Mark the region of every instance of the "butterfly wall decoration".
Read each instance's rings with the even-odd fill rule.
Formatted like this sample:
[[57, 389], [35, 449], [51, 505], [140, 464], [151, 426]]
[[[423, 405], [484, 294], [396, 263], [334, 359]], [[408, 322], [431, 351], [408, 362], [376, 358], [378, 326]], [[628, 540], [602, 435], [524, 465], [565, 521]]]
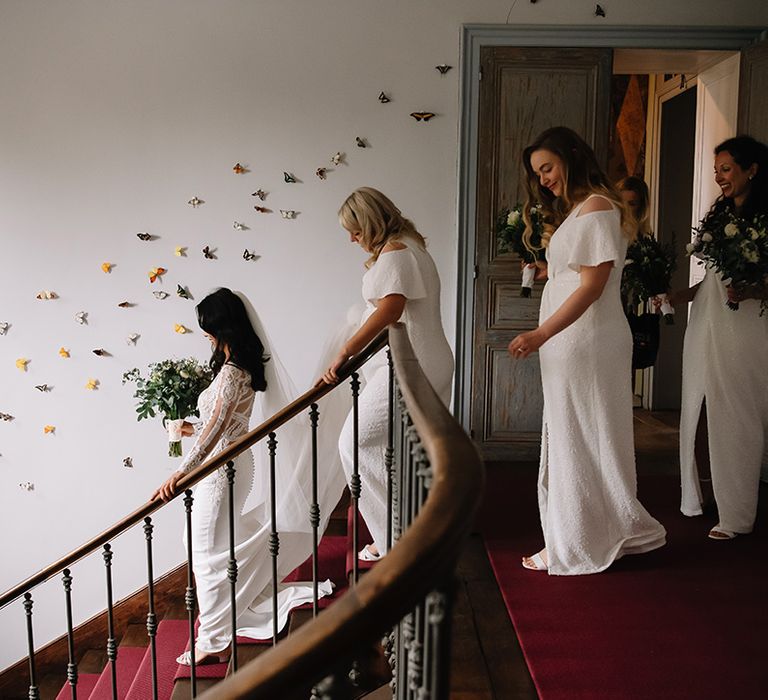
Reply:
[[336, 152], [331, 158], [331, 163], [336, 166], [340, 165], [343, 161], [344, 157], [345, 154], [344, 154], [340, 152]]
[[605, 11], [600, 4], [596, 4], [594, 14], [599, 17], [606, 17], [606, 15]]
[[258, 189], [258, 190], [252, 193], [252, 196], [258, 197], [261, 201], [265, 201], [264, 200], [267, 195], [267, 193], [261, 189]]
[[44, 425], [43, 430], [44, 434], [55, 434], [56, 427], [52, 425]]
[[381, 91], [378, 97], [379, 102], [383, 104], [389, 103], [391, 101], [389, 97], [382, 91]]
[[133, 464], [132, 459], [130, 456], [123, 458], [123, 466], [127, 468], [133, 468]]
[[316, 170], [316, 176], [321, 180], [326, 180], [327, 178], [327, 169], [323, 167], [318, 167]]
[[261, 213], [266, 214], [271, 213], [272, 210], [262, 206], [254, 206], [254, 209], [259, 213]]
[[103, 262], [101, 266], [102, 271], [105, 273], [111, 273], [111, 270], [114, 265], [112, 263], [108, 262]]
[[245, 249], [242, 256], [244, 260], [249, 261], [255, 260], [258, 256], [253, 252], [252, 252], [247, 249]]
[[283, 210], [281, 209], [280, 211], [282, 218], [287, 219], [295, 219], [295, 216], [296, 218], [298, 212], [294, 210]]
[[125, 301], [118, 303], [117, 307], [125, 309], [128, 308], [133, 308], [134, 304], [128, 301]]
[[87, 319], [88, 313], [83, 311], [75, 313], [75, 319], [78, 324], [83, 325], [87, 325]]
[[136, 345], [138, 339], [139, 339], [140, 335], [137, 333], [133, 333], [129, 335], [128, 334], [126, 341], [128, 345]]
[[187, 300], [191, 299], [190, 294], [186, 287], [185, 287], [177, 283], [177, 288], [176, 292], [179, 297]]
[[233, 223], [233, 228], [236, 230], [241, 231], [248, 230], [248, 229], [247, 225], [241, 222], [235, 221]]
[[51, 387], [48, 386], [50, 385], [45, 384], [41, 384], [39, 385], [35, 385], [35, 388], [39, 391], [43, 393], [50, 391]]
[[366, 142], [362, 137], [357, 136], [355, 137], [356, 145], [360, 148], [366, 148], [368, 144]]
[[247, 168], [238, 162], [233, 167], [233, 172], [236, 174], [243, 174], [248, 172]]
[[445, 75], [452, 67], [452, 66], [445, 64], [440, 64], [434, 67], [438, 70], [441, 75]]
[[88, 390], [93, 391], [98, 389], [99, 385], [99, 379], [89, 378], [84, 386]]
[[0, 420], [7, 422], [14, 420], [14, 416], [11, 415], [11, 414], [0, 412]]
[[204, 204], [204, 200], [202, 200], [196, 196], [195, 196], [187, 202], [191, 207], [196, 208], [201, 205]]
[[140, 232], [136, 234], [138, 238], [142, 241], [146, 242], [151, 240], [153, 239], [152, 235], [147, 232]]
[[186, 255], [186, 249], [188, 248], [181, 246], [177, 246], [174, 250], [174, 255], [178, 257], [185, 257]]
[[19, 483], [19, 487], [23, 490], [29, 491], [33, 491], [35, 487], [33, 482], [28, 481]]
[[174, 324], [174, 331], [178, 334], [186, 334], [190, 332], [186, 327], [181, 324]]
[[36, 295], [36, 299], [41, 300], [50, 300], [58, 298], [58, 296], [55, 292], [47, 290], [42, 290]]
[[70, 357], [70, 353], [68, 349], [61, 347], [58, 352], [59, 356], [66, 359]]
[[157, 299], [162, 300], [163, 300], [169, 296], [168, 292], [162, 291], [154, 291], [153, 294]]
[[94, 354], [99, 357], [106, 357], [110, 356], [110, 353], [103, 348], [97, 348], [92, 350], [93, 354]]
[[288, 172], [284, 171], [283, 176], [284, 174], [284, 179], [285, 183], [289, 183], [289, 184], [298, 182], [296, 180], [296, 179], [293, 174]]
[[216, 259], [216, 257], [214, 253], [216, 249], [211, 249], [210, 247], [206, 245], [202, 250], [203, 255], [207, 259]]
[[151, 269], [148, 274], [149, 276], [150, 283], [153, 283], [164, 275], [167, 271], [166, 269], [161, 267]]
[[422, 111], [420, 112], [413, 112], [409, 114], [417, 121], [422, 121], [427, 122], [435, 116], [435, 113]]
[[6, 335], [10, 325], [8, 322], [0, 322], [0, 335]]
[[15, 362], [15, 366], [21, 371], [26, 372], [27, 370], [27, 366], [31, 360], [24, 358], [18, 358]]

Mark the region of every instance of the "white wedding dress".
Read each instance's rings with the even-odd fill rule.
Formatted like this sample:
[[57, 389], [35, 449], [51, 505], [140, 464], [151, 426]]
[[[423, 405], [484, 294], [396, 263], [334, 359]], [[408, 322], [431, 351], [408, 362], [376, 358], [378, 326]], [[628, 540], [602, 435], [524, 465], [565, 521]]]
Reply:
[[[435, 391], [446, 405], [450, 400], [454, 365], [453, 356], [443, 330], [440, 309], [440, 280], [433, 260], [425, 248], [411, 236], [397, 240], [407, 248], [383, 253], [363, 277], [362, 294], [366, 304], [360, 325], [376, 310], [376, 301], [390, 294], [400, 294], [407, 298], [400, 320], [405, 326], [416, 357]], [[358, 463], [361, 482], [360, 511], [380, 553], [386, 552], [387, 508], [387, 478], [385, 460], [388, 419], [388, 369], [385, 351], [381, 351], [364, 366], [361, 372], [365, 383], [359, 397], [359, 432]], [[350, 412], [341, 433], [339, 447], [343, 468], [349, 480], [353, 472], [353, 420]]]
[[614, 265], [602, 294], [575, 322], [548, 340], [539, 350], [544, 399], [542, 446], [539, 477], [539, 506], [550, 574], [567, 575], [597, 573], [625, 554], [645, 552], [665, 544], [665, 529], [647, 513], [636, 497], [631, 382], [631, 334], [621, 306], [620, 281], [627, 247], [618, 210], [592, 212], [579, 216], [583, 203], [577, 204], [551, 238], [547, 251], [548, 279], [541, 298], [540, 323], [553, 314], [580, 285], [580, 266], [595, 266], [611, 260]]
[[[270, 529], [268, 499], [268, 476], [265, 469], [267, 448], [263, 440], [253, 448], [259, 457], [259, 473], [255, 473], [253, 453], [249, 449], [235, 459], [235, 554], [238, 568], [236, 589], [237, 635], [260, 639], [272, 637], [272, 566], [269, 548]], [[231, 643], [230, 583], [227, 574], [229, 547], [227, 478], [223, 467], [204, 479], [195, 487], [192, 520], [193, 569], [196, 583], [200, 623], [196, 645], [200, 651], [210, 653], [221, 651]], [[199, 397], [200, 420], [195, 427], [195, 442], [178, 471], [188, 472], [225, 449], [248, 431], [255, 398], [260, 408], [264, 391], [256, 395], [250, 385], [251, 374], [231, 364], [225, 364], [210, 386]], [[312, 548], [307, 499], [301, 488], [289, 488], [282, 483], [284, 494], [277, 493], [279, 538], [278, 577], [279, 582], [310, 556]], [[312, 601], [313, 587], [311, 582], [279, 584], [278, 630], [284, 628], [290, 608]], [[337, 476], [321, 481], [321, 533], [343, 487], [343, 475], [339, 467]], [[319, 584], [320, 597], [332, 593], [332, 583], [327, 580]], [[253, 489], [256, 493], [256, 507], [244, 513], [244, 507]], [[256, 415], [259, 424], [271, 415]], [[281, 430], [277, 429], [279, 460]], [[309, 469], [308, 461], [302, 458], [303, 467]], [[266, 392], [270, 392], [269, 372]]]
[[682, 398], [680, 425], [680, 458], [682, 485], [681, 511], [689, 516], [702, 514], [702, 499], [694, 453], [695, 436], [702, 404], [705, 400], [712, 485], [722, 529], [737, 533], [752, 532], [756, 514], [761, 466], [768, 422], [768, 315], [760, 316], [760, 302], [752, 299], [740, 302], [738, 310], [728, 309], [726, 288], [716, 272], [709, 268], [694, 297], [684, 340]]

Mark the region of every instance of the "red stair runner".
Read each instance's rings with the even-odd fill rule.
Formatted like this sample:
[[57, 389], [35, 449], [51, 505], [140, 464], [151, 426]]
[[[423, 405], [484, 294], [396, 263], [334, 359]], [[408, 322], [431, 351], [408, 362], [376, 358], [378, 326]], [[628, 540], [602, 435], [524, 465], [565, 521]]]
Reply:
[[[129, 690], [137, 671], [140, 666], [146, 651], [146, 647], [138, 647], [120, 646], [117, 653], [116, 668], [118, 698], [124, 698]], [[100, 675], [96, 684], [87, 700], [112, 700], [111, 666], [109, 662]]]
[[[99, 678], [99, 674], [83, 673], [78, 674], [77, 693], [77, 698], [89, 698], [92, 690], [96, 684]], [[67, 681], [57, 695], [55, 700], [71, 700], [72, 694], [70, 683]]]
[[[167, 700], [172, 695], [174, 678], [178, 666], [176, 659], [185, 649], [189, 636], [189, 629], [188, 622], [184, 620], [163, 620], [159, 624], [156, 638], [157, 660], [158, 697], [162, 700]], [[146, 700], [152, 697], [151, 664], [150, 648], [148, 647], [132, 684], [126, 696], [126, 700]]]

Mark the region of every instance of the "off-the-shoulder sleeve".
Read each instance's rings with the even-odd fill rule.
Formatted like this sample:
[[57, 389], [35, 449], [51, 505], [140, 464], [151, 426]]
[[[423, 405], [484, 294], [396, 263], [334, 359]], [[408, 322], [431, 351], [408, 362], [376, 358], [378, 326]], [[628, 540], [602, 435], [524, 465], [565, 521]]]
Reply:
[[588, 213], [575, 218], [568, 232], [569, 244], [568, 267], [578, 273], [581, 266], [594, 267], [609, 261], [623, 265], [626, 252], [626, 247], [620, 225], [620, 220], [618, 212], [605, 210]]
[[367, 301], [372, 302], [392, 294], [399, 294], [404, 296], [408, 299], [417, 299], [426, 297], [426, 288], [415, 256], [409, 249], [404, 249], [381, 254], [371, 270], [365, 285], [364, 294]]
[[216, 391], [213, 410], [209, 418], [204, 422], [198, 422], [195, 429], [196, 439], [191, 449], [184, 459], [177, 471], [187, 473], [204, 462], [220, 439], [226, 428], [238, 403], [240, 394], [237, 369], [225, 364], [216, 379]]

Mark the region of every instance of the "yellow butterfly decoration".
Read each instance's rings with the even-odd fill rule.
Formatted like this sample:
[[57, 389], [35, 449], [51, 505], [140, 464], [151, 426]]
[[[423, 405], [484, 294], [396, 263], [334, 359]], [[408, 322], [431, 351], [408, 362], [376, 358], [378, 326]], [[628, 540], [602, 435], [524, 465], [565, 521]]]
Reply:
[[185, 334], [189, 332], [190, 331], [186, 327], [181, 324], [175, 324], [174, 327], [175, 332], [179, 334]]
[[186, 247], [181, 246], [177, 246], [174, 251], [175, 256], [180, 257], [185, 257], [186, 255]]
[[148, 273], [149, 275], [150, 282], [153, 283], [167, 271], [166, 269], [161, 267], [156, 267], [158, 268], [154, 268]]
[[18, 358], [15, 363], [17, 368], [22, 371], [26, 372], [27, 370], [27, 365], [30, 361], [29, 359], [23, 358]]
[[89, 378], [86, 384], [85, 383], [85, 388], [89, 390], [94, 390], [98, 389], [99, 382], [97, 379]]
[[70, 353], [66, 348], [62, 347], [61, 347], [58, 352], [59, 355], [63, 358], [68, 358], [70, 357]]
[[51, 434], [55, 433], [56, 428], [52, 425], [45, 425], [43, 429], [44, 430], [44, 434]]
[[113, 264], [109, 262], [106, 262], [102, 263], [101, 268], [104, 273], [110, 273], [113, 266]]

